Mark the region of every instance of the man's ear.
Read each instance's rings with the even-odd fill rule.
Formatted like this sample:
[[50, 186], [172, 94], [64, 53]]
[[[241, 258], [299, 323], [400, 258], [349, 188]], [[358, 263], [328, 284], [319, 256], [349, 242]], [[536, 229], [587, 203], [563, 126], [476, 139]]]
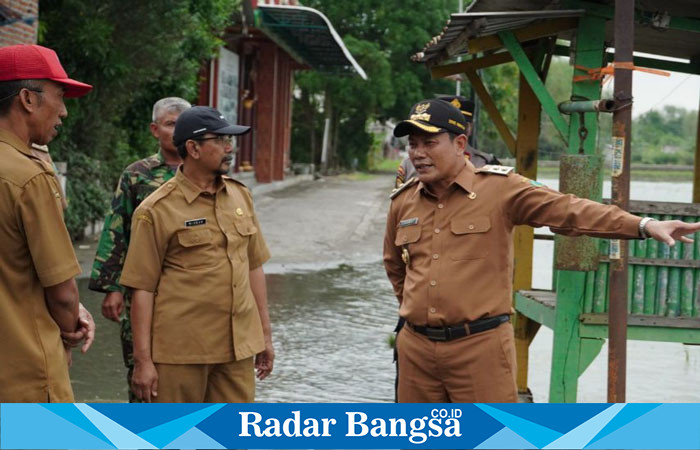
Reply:
[[39, 103], [39, 96], [32, 96], [32, 92], [28, 89], [22, 88], [17, 96], [20, 106], [28, 113], [35, 112]]
[[196, 141], [192, 140], [188, 140], [187, 142], [186, 140], [186, 149], [189, 157], [193, 158], [194, 159], [199, 159], [200, 155], [199, 146]]
[[156, 123], [152, 122], [149, 127], [150, 129], [151, 134], [155, 137], [154, 138], [158, 139], [158, 133], [157, 135], [158, 126]]
[[455, 137], [455, 143], [460, 152], [462, 153], [466, 150], [467, 146], [468, 139], [466, 135], [462, 134]]

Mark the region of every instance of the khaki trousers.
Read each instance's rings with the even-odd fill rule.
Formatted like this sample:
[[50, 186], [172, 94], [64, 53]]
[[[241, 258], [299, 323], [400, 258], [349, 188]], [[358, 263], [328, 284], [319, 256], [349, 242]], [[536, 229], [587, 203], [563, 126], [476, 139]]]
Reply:
[[254, 358], [251, 357], [243, 360], [217, 364], [155, 364], [158, 375], [158, 396], [153, 398], [153, 402], [164, 403], [250, 403], [254, 401], [255, 386], [254, 371]]
[[511, 324], [507, 322], [493, 329], [458, 339], [446, 342], [431, 341], [411, 329], [409, 325], [403, 327], [397, 338], [398, 360], [398, 403], [484, 403], [517, 402], [516, 371], [516, 362], [513, 329]]

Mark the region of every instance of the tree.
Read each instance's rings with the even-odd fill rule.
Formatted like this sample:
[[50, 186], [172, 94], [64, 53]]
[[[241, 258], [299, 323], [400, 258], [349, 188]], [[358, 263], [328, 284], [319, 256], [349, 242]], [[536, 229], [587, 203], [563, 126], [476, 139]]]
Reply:
[[238, 0], [107, 0], [96, 2], [89, 0], [41, 0], [40, 43], [56, 50], [69, 76], [94, 85], [93, 91], [83, 99], [67, 101], [69, 113], [59, 137], [50, 146], [55, 159], [68, 161], [68, 195], [71, 200], [66, 218], [72, 236], [79, 237], [86, 224], [103, 216], [108, 199], [124, 166], [136, 159], [154, 153], [156, 149], [148, 131], [152, 105], [158, 99], [165, 96], [178, 96], [195, 101], [198, 73], [202, 64], [221, 44], [219, 37], [237, 6]]
[[298, 89], [294, 102], [293, 130], [294, 144], [292, 155], [297, 161], [320, 161], [324, 120], [329, 117], [331, 125], [330, 161], [332, 166], [366, 166], [367, 156], [373, 141], [367, 129], [372, 122], [404, 118], [413, 104], [437, 93], [452, 92], [454, 84], [446, 80], [432, 81], [424, 65], [411, 62], [410, 56], [420, 50], [430, 38], [441, 30], [450, 14], [457, 9], [457, 0], [405, 0], [399, 7], [394, 3], [377, 0], [308, 0], [303, 4], [321, 10], [331, 21], [350, 51], [367, 73], [368, 80], [362, 80], [357, 77], [341, 77], [309, 72], [297, 75], [296, 80]]

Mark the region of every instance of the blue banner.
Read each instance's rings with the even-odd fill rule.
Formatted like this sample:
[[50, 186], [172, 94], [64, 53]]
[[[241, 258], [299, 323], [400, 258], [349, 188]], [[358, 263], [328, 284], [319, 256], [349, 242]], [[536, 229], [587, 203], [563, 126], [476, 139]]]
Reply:
[[323, 448], [328, 449], [415, 449], [700, 449], [700, 404], [690, 404], [98, 404], [7, 404], [0, 404], [0, 449], [222, 449], [226, 448], [271, 449]]

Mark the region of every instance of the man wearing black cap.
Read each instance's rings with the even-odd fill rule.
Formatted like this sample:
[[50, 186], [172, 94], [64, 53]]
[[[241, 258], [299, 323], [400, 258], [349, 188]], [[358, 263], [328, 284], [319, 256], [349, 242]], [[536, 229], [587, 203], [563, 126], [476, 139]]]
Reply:
[[[473, 115], [475, 107], [474, 102], [462, 96], [442, 96], [437, 99], [450, 103], [463, 114], [466, 124], [466, 130], [464, 134], [469, 138], [472, 134], [473, 130]], [[467, 147], [465, 153], [465, 157], [469, 159], [475, 167], [479, 168], [488, 165], [501, 165], [500, 161], [492, 154], [478, 150], [467, 143]], [[416, 176], [416, 172], [410, 160], [407, 156], [401, 163], [397, 171], [395, 183], [395, 188], [397, 188], [410, 179]]]
[[87, 337], [83, 350], [87, 350], [94, 335], [94, 326], [80, 309], [78, 291], [74, 278], [81, 272], [64, 222], [61, 190], [51, 167], [32, 153], [31, 144], [46, 145], [56, 136], [63, 120], [67, 115], [63, 97], [79, 97], [89, 93], [91, 86], [68, 78], [54, 50], [36, 45], [18, 45], [0, 48], [0, 240], [3, 249], [0, 255], [0, 402], [74, 402], [68, 371], [70, 346]]
[[131, 388], [140, 399], [147, 402], [252, 402], [254, 398], [254, 367], [260, 380], [272, 371], [274, 358], [267, 304], [265, 280], [262, 264], [270, 257], [255, 214], [250, 191], [239, 182], [225, 176], [231, 166], [234, 150], [233, 136], [248, 133], [249, 127], [230, 125], [217, 110], [207, 107], [194, 107], [180, 114], [175, 126], [174, 142], [183, 161], [175, 176], [142, 202], [133, 214], [131, 240], [119, 284], [132, 289], [132, 308], [131, 312], [135, 365]]
[[450, 104], [437, 100], [426, 100], [413, 106], [409, 119], [398, 124], [394, 131], [396, 137], [409, 136], [409, 156], [417, 171], [417, 179], [410, 180], [394, 193], [387, 221], [384, 245], [384, 265], [400, 305], [399, 314], [407, 322], [397, 336], [399, 380], [397, 401], [434, 403], [517, 402], [514, 337], [509, 319], [512, 308], [513, 229], [516, 225], [551, 226], [557, 233], [575, 236], [584, 234], [603, 238], [632, 239], [653, 238], [672, 246], [676, 241], [693, 242], [685, 236], [700, 229], [700, 223], [692, 224], [676, 221], [657, 221], [632, 215], [616, 207], [574, 197], [546, 188], [542, 184], [513, 173], [512, 167], [496, 166], [475, 167], [462, 156], [466, 147], [465, 123], [461, 113]]
[[181, 112], [191, 107], [190, 103], [178, 97], [165, 97], [154, 103], [150, 131], [159, 144], [159, 151], [155, 154], [135, 162], [126, 167], [120, 178], [111, 203], [111, 209], [105, 217], [104, 224], [94, 261], [88, 289], [105, 293], [102, 305], [103, 316], [120, 324], [120, 334], [123, 359], [127, 370], [128, 398], [131, 403], [137, 400], [131, 388], [131, 380], [134, 368], [133, 355], [133, 345], [130, 315], [130, 298], [126, 289], [118, 284], [129, 243], [133, 213], [140, 203], [159, 187], [173, 177], [182, 161], [173, 142], [175, 124]]

